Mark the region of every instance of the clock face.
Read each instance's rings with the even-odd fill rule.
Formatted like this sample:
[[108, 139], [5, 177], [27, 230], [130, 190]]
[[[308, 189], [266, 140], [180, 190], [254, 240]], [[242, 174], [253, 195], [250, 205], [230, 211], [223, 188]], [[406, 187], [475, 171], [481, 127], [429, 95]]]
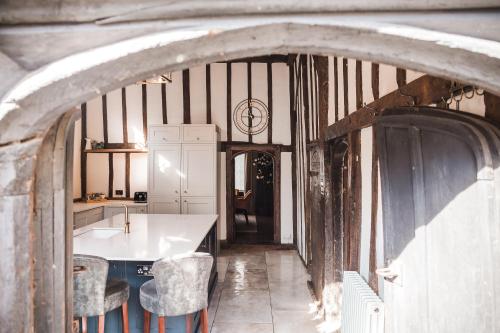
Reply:
[[257, 99], [247, 99], [240, 102], [235, 108], [233, 112], [233, 121], [239, 131], [245, 134], [249, 134], [254, 135], [261, 133], [267, 128], [268, 124], [269, 116], [267, 106], [261, 101]]

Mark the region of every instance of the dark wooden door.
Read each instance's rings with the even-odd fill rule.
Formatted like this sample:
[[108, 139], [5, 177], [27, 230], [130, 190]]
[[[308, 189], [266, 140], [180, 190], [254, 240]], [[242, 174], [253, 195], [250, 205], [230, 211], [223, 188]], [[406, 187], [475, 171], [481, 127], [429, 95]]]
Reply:
[[489, 124], [471, 117], [435, 110], [400, 110], [385, 113], [376, 124], [377, 142], [380, 154], [383, 212], [385, 270], [379, 273], [386, 276], [384, 286], [384, 299], [386, 306], [386, 332], [428, 332], [496, 332], [500, 331], [499, 302], [499, 230], [497, 185], [499, 178], [494, 176], [498, 163], [498, 133]]

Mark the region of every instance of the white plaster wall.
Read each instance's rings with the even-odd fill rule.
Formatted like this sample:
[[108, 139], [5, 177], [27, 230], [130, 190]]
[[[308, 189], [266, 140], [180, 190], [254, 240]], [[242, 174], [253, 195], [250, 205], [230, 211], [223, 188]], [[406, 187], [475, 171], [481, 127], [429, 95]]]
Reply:
[[360, 255], [360, 274], [367, 282], [369, 278], [370, 239], [371, 231], [371, 222], [372, 186], [372, 166], [373, 134], [372, 127], [361, 129], [361, 154], [360, 158], [361, 168], [361, 222]]
[[220, 138], [223, 142], [227, 140], [227, 112], [226, 114], [227, 106], [227, 65], [222, 63], [215, 63], [210, 65], [211, 71], [211, 100], [212, 122], [217, 125], [220, 131]]
[[[252, 71], [252, 97], [260, 100], [266, 105], [268, 105], [267, 82], [267, 64], [261, 63], [251, 63]], [[267, 139], [268, 133], [267, 129], [258, 135], [254, 135], [252, 139], [254, 143], [267, 143]], [[274, 100], [273, 103], [274, 106]]]
[[191, 122], [197, 124], [201, 123], [202, 124], [207, 122], [206, 113], [206, 72], [205, 65], [190, 68], [190, 108]]
[[290, 121], [290, 108], [289, 85], [289, 70], [287, 64], [276, 63], [272, 64], [273, 78], [272, 86], [273, 100], [273, 121], [272, 142], [276, 144], [282, 144], [287, 145], [291, 144]]
[[281, 153], [281, 202], [280, 200], [281, 208], [281, 242], [284, 244], [289, 244], [293, 243], [293, 208], [292, 185], [292, 154], [289, 152]]

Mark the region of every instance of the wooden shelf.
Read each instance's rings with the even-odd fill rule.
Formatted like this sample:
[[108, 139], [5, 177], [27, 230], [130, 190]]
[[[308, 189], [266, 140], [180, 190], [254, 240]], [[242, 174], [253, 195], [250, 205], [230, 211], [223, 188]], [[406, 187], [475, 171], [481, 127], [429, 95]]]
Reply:
[[149, 151], [146, 149], [142, 149], [122, 148], [114, 149], [105, 148], [101, 149], [98, 149], [84, 150], [85, 153], [146, 153]]

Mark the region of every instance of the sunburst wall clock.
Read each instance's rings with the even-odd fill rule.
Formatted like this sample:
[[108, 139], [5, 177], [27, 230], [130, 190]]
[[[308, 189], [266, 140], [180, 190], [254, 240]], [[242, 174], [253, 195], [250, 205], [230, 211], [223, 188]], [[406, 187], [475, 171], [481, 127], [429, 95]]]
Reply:
[[262, 133], [268, 127], [269, 117], [268, 107], [261, 101], [252, 97], [251, 99], [246, 99], [237, 104], [233, 111], [233, 121], [237, 129], [244, 134], [255, 135]]

